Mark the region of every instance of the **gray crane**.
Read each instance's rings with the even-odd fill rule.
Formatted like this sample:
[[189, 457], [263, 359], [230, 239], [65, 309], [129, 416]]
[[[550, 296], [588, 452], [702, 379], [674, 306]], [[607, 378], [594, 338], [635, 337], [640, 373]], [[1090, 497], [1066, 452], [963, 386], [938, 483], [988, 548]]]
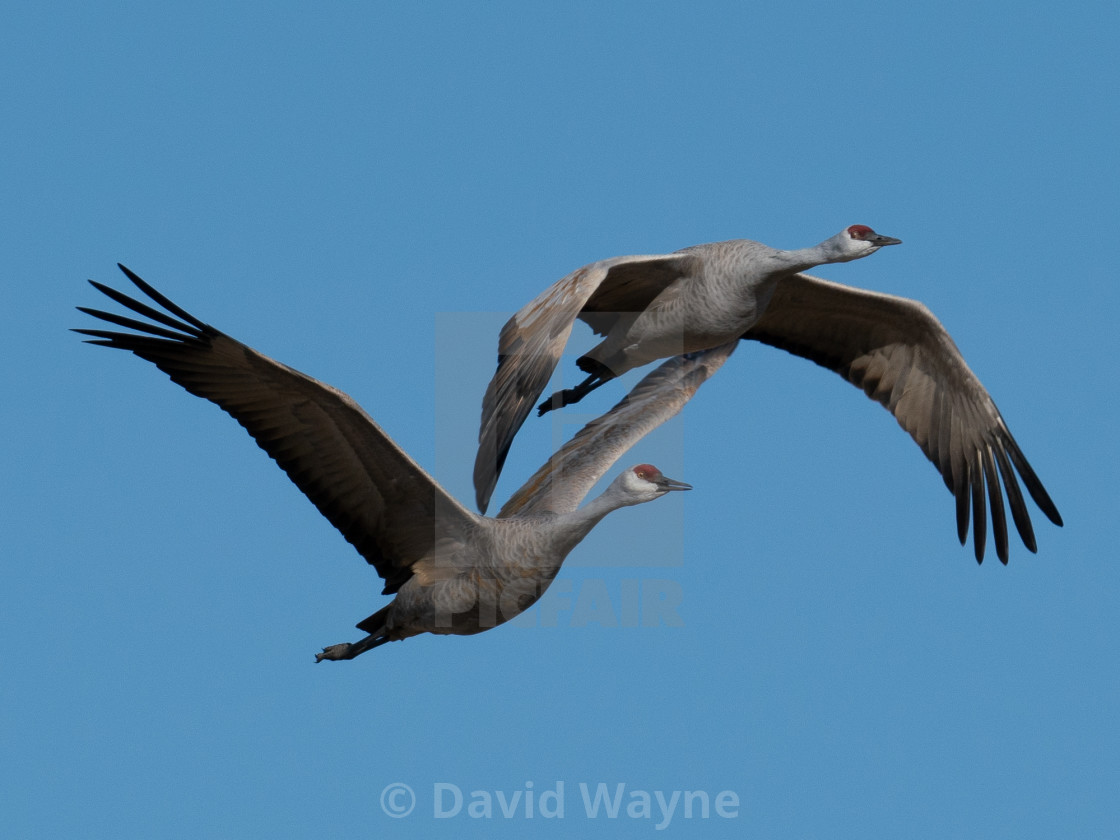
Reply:
[[517, 491], [494, 519], [467, 510], [416, 464], [348, 395], [265, 356], [189, 314], [122, 265], [128, 278], [165, 312], [91, 279], [92, 286], [147, 321], [82, 306], [79, 311], [135, 332], [77, 328], [91, 343], [129, 351], [157, 366], [188, 391], [213, 402], [236, 419], [385, 581], [384, 594], [397, 597], [356, 626], [368, 634], [357, 642], [331, 645], [316, 655], [316, 661], [350, 659], [381, 644], [424, 633], [469, 635], [497, 626], [529, 608], [547, 589], [568, 553], [611, 511], [691, 488], [644, 463], [622, 472], [601, 495], [579, 508], [585, 495], [623, 453], [650, 431], [674, 415], [733, 351], [735, 344], [669, 360], [640, 382], [612, 411], [588, 424]]
[[616, 257], [589, 264], [561, 279], [512, 316], [500, 332], [497, 370], [484, 395], [474, 479], [478, 508], [485, 512], [514, 437], [551, 378], [577, 317], [604, 339], [576, 362], [588, 377], [573, 388], [560, 391], [538, 406], [539, 414], [576, 401], [615, 377], [654, 360], [747, 338], [778, 347], [835, 371], [888, 409], [938, 469], [955, 500], [958, 537], [965, 544], [971, 512], [976, 560], [982, 562], [987, 536], [985, 489], [990, 497], [992, 528], [999, 560], [1008, 562], [1007, 526], [1000, 475], [1016, 527], [1028, 550], [1037, 551], [1032, 525], [1014, 470], [1018, 471], [1031, 497], [1053, 524], [1062, 525], [1060, 514], [1013, 438], [995, 404], [937, 318], [921, 302], [846, 286], [801, 273], [817, 265], [860, 259], [901, 240], [883, 236], [864, 225], [853, 225], [812, 248], [784, 251], [747, 239], [697, 245], [670, 254]]

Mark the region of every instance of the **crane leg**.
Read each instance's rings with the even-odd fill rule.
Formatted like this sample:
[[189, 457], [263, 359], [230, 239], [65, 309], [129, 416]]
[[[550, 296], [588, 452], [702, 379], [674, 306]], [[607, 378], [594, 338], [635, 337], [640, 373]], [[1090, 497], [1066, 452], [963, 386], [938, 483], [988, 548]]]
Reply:
[[608, 380], [600, 377], [599, 373], [593, 373], [575, 387], [558, 391], [538, 406], [538, 416], [542, 416], [549, 411], [579, 402], [586, 395], [602, 385]]
[[389, 641], [388, 636], [371, 634], [354, 643], [342, 643], [325, 647], [322, 652], [315, 656], [316, 663], [326, 660], [339, 660], [352, 659], [364, 652]]

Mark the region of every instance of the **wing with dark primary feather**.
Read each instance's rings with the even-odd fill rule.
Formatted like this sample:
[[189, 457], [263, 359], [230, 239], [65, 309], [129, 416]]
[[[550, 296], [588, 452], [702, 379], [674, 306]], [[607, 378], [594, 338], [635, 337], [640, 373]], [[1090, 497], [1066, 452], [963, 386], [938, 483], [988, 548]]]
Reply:
[[346, 394], [267, 357], [188, 314], [126, 268], [120, 267], [136, 286], [170, 315], [102, 284], [90, 281], [102, 293], [148, 320], [141, 320], [79, 306], [80, 311], [136, 333], [84, 328], [75, 331], [94, 338], [90, 343], [126, 350], [156, 365], [189, 392], [211, 401], [235, 418], [315, 505], [386, 581], [385, 594], [394, 593], [412, 575], [411, 562], [431, 552], [435, 538], [455, 538], [471, 525], [474, 515], [447, 494]]
[[473, 473], [478, 509], [485, 512], [516, 433], [538, 401], [559, 360], [577, 316], [590, 324], [595, 331], [605, 335], [616, 320], [618, 312], [642, 311], [661, 291], [693, 267], [696, 258], [689, 254], [616, 257], [587, 265], [562, 278], [512, 316], [500, 331], [497, 368], [483, 399], [478, 451]]
[[976, 560], [983, 560], [986, 537], [985, 489], [990, 498], [993, 532], [998, 556], [1004, 564], [1008, 558], [1007, 527], [1000, 476], [1018, 533], [1029, 550], [1036, 551], [1036, 541], [1026, 505], [1015, 474], [1016, 469], [1035, 503], [1054, 524], [1062, 525], [1060, 514], [1015, 441], [988, 392], [970, 370], [945, 328], [921, 302], [862, 290], [801, 274], [781, 281], [763, 317], [743, 336], [789, 351], [835, 371], [887, 408], [936, 466], [956, 500], [957, 531], [962, 544], [966, 541], [971, 510]]
[[719, 369], [737, 346], [737, 341], [708, 350], [674, 357], [663, 363], [639, 382], [625, 398], [604, 415], [590, 422], [559, 450], [515, 493], [498, 514], [498, 518], [543, 513], [565, 513], [576, 509], [594, 485], [618, 459], [640, 439], [679, 412], [703, 383]]

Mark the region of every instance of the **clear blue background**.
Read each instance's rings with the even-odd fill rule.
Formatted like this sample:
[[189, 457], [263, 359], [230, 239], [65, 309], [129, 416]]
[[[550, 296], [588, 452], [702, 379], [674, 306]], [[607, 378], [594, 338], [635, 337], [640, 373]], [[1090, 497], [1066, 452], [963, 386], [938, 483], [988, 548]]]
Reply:
[[[0, 16], [4, 432], [0, 831], [5, 837], [409, 837], [650, 836], [660, 819], [584, 815], [579, 782], [648, 790], [735, 791], [737, 818], [675, 816], [662, 836], [843, 837], [1108, 837], [1118, 830], [1117, 334], [1119, 6], [1073, 3], [448, 3], [354, 2], [9, 4]], [[415, 638], [343, 664], [313, 665], [319, 647], [358, 637], [352, 625], [383, 603], [378, 578], [232, 421], [135, 358], [85, 346], [65, 329], [89, 324], [71, 307], [104, 303], [85, 278], [120, 284], [119, 259], [196, 314], [264, 352], [353, 394], [401, 445], [466, 502], [479, 407], [502, 319], [570, 269], [599, 258], [744, 236], [787, 248], [809, 246], [853, 223], [869, 224], [905, 243], [821, 276], [924, 300], [944, 322], [991, 393], [1068, 523], [1057, 530], [1033, 508], [1040, 554], [1014, 543], [1008, 568], [956, 544], [952, 500], [933, 469], [886, 412], [830, 373], [764, 346], [743, 346], [678, 419], [622, 462], [652, 461], [697, 489], [613, 516], [574, 552], [557, 585], [557, 611], [471, 638]], [[514, 816], [433, 818], [433, 788], [538, 793], [565, 782], [565, 818]], [[503, 501], [587, 415], [529, 421], [495, 495]], [[634, 611], [634, 586], [678, 592], [681, 626], [644, 627]], [[378, 804], [383, 788], [399, 781], [416, 791], [416, 811], [395, 821]], [[618, 385], [579, 407], [597, 414], [623, 394]]]

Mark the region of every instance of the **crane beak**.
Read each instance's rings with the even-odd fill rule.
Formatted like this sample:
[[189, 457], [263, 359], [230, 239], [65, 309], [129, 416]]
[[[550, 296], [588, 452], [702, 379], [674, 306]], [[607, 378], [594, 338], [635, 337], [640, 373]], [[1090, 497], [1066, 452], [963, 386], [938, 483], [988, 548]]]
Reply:
[[877, 246], [883, 246], [901, 244], [902, 241], [899, 239], [879, 234], [876, 233], [867, 237], [864, 241]]
[[694, 489], [689, 484], [662, 476], [655, 482], [659, 490], [666, 491], [681, 491]]

